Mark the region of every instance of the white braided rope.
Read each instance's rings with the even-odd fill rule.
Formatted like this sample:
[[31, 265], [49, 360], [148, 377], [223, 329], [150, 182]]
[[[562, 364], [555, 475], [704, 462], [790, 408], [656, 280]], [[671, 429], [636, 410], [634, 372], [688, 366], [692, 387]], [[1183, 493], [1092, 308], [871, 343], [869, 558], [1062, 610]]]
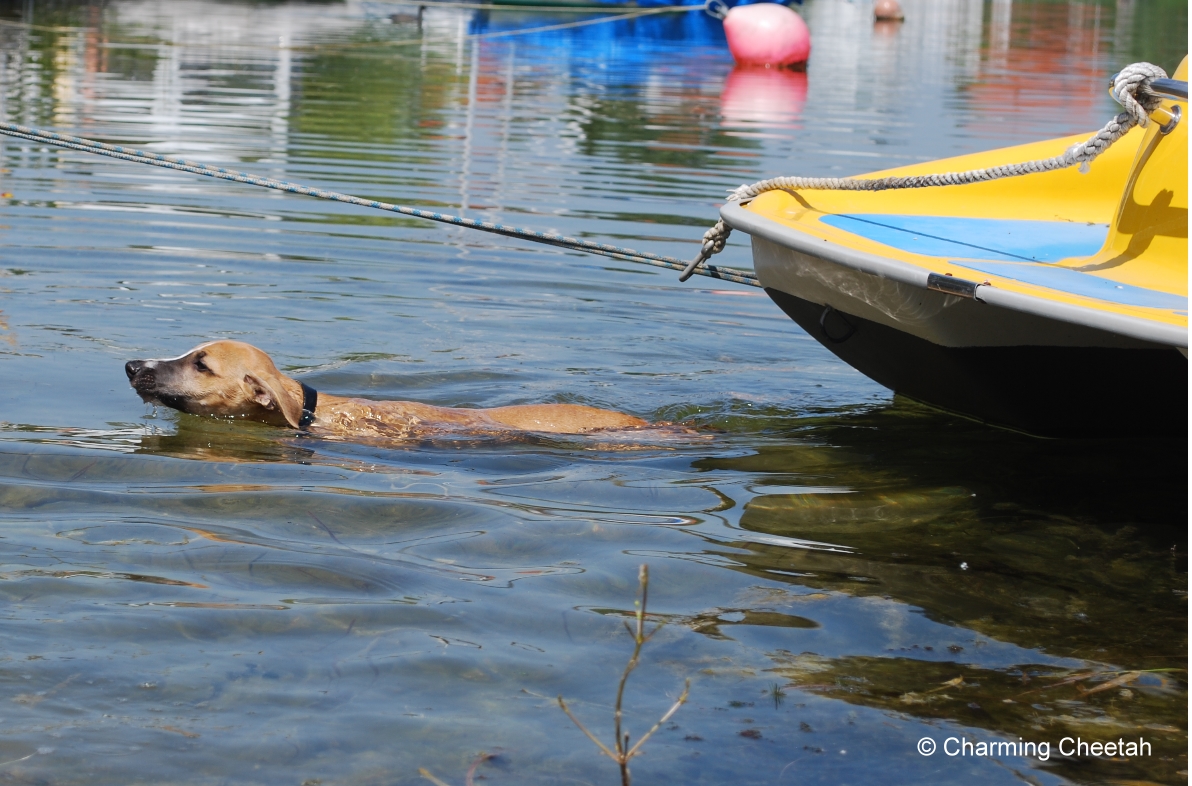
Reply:
[[[1159, 106], [1162, 99], [1148, 90], [1151, 80], [1168, 78], [1164, 69], [1149, 63], [1137, 63], [1128, 66], [1115, 76], [1111, 90], [1112, 95], [1125, 109], [1088, 140], [1071, 147], [1062, 154], [1051, 158], [969, 171], [869, 179], [843, 178], [777, 177], [738, 187], [729, 194], [727, 202], [737, 202], [751, 199], [762, 193], [775, 190], [793, 191], [804, 190], [878, 191], [968, 184], [1057, 170], [1079, 165], [1082, 172], [1087, 172], [1089, 164], [1136, 125], [1146, 127], [1149, 121], [1148, 114]], [[699, 265], [723, 249], [732, 229], [721, 219], [704, 234], [701, 252], [685, 267], [679, 281], [686, 281]]]

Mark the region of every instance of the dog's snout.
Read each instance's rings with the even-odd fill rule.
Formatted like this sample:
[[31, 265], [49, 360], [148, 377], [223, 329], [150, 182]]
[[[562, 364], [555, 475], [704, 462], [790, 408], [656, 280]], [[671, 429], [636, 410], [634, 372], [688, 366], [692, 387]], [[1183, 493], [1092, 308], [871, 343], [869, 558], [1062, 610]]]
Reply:
[[158, 361], [148, 360], [133, 360], [126, 363], [125, 368], [126, 374], [130, 382], [136, 387], [143, 385], [153, 385], [156, 381], [156, 372], [158, 368]]

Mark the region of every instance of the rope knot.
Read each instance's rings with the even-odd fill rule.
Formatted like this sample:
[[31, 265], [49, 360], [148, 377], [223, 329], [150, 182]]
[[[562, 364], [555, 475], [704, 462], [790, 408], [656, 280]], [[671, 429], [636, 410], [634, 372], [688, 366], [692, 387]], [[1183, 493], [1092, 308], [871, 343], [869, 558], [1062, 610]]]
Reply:
[[1167, 78], [1167, 73], [1161, 68], [1145, 61], [1127, 66], [1113, 78], [1111, 93], [1116, 100], [1140, 127], [1146, 127], [1149, 121], [1148, 114], [1158, 107], [1162, 101], [1161, 97], [1151, 92], [1148, 87], [1153, 80]]

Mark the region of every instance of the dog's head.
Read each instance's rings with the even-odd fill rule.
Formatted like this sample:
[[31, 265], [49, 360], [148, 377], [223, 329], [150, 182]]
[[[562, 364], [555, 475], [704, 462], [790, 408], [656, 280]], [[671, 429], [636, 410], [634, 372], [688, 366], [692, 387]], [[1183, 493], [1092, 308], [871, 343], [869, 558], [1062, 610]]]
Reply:
[[298, 428], [302, 415], [302, 397], [298, 384], [282, 375], [266, 353], [244, 342], [222, 340], [202, 344], [176, 358], [153, 360], [131, 360], [124, 366], [131, 385], [145, 402], [167, 406], [191, 414], [246, 418], [276, 425]]

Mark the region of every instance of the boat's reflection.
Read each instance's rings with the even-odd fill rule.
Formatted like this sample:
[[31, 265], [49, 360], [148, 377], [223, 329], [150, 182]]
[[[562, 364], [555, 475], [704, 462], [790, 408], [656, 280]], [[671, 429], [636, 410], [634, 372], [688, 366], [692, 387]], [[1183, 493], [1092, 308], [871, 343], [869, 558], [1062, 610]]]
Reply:
[[[1186, 625], [1186, 442], [1082, 442], [1034, 439], [900, 406], [827, 420], [789, 443], [765, 446], [748, 456], [703, 461], [697, 465], [722, 477], [725, 470], [768, 476], [779, 493], [764, 492], [747, 501], [738, 526], [748, 532], [845, 546], [838, 550], [790, 548], [742, 539], [727, 550], [711, 544], [705, 553], [760, 579], [789, 584], [794, 598], [849, 597], [912, 607], [954, 631], [954, 640], [916, 641], [880, 657], [857, 655], [836, 658], [781, 650], [768, 653], [784, 686], [852, 703], [935, 721], [946, 720], [1003, 734], [1035, 735], [1054, 744], [1064, 736], [1102, 739], [1144, 736], [1157, 749], [1154, 757], [1121, 761], [1119, 776], [1167, 781], [1179, 770], [1186, 739], [1181, 729], [1186, 711], [1186, 638], [1172, 634]], [[991, 639], [1018, 647], [1024, 662], [1010, 666], [984, 655]], [[1050, 765], [1078, 781], [1087, 764], [1053, 755]], [[811, 601], [773, 606], [772, 611], [818, 617]], [[853, 488], [853, 493], [798, 493], [798, 484]]]
[[[791, 686], [855, 704], [999, 731], [1037, 729], [1053, 737], [1137, 735], [1143, 726], [1151, 742], [1176, 757], [1184, 744], [1179, 727], [1186, 708], [1185, 643], [1171, 631], [1186, 624], [1186, 464], [1183, 442], [1081, 442], [1032, 439], [901, 406], [823, 421], [787, 444], [770, 444], [747, 456], [702, 461], [702, 469], [767, 475], [780, 493], [762, 493], [745, 503], [740, 529], [779, 537], [839, 544], [847, 550], [815, 550], [744, 541], [708, 551], [749, 574], [799, 589], [907, 604], [957, 631], [955, 644], [922, 641], [885, 657], [826, 658], [814, 653], [773, 652], [774, 671]], [[984, 663], [980, 641], [987, 637], [1038, 653], [1037, 660], [1009, 668]], [[1147, 776], [1161, 781], [1175, 771], [1158, 756], [1141, 765]], [[849, 486], [854, 493], [797, 493], [796, 483]], [[1079, 777], [1080, 764], [1062, 764], [1067, 775]], [[1054, 658], [1064, 658], [1071, 668], [1057, 667]]]
[[[825, 420], [788, 444], [769, 444], [744, 457], [707, 459], [696, 465], [707, 470], [746, 472], [778, 485], [773, 495], [756, 482], [740, 519], [741, 530], [844, 546], [842, 551], [790, 549], [751, 543], [741, 569], [778, 581], [794, 572], [800, 585], [856, 595], [889, 597], [922, 608], [929, 617], [1054, 655], [1108, 661], [1139, 669], [1167, 657], [1184, 658], [1182, 643], [1175, 652], [1167, 621], [1182, 619], [1186, 576], [1186, 443], [1182, 441], [1074, 441], [1037, 439], [923, 411], [899, 402], [894, 407]], [[791, 477], [801, 477], [801, 483], [852, 488], [852, 494], [790, 493]]]

